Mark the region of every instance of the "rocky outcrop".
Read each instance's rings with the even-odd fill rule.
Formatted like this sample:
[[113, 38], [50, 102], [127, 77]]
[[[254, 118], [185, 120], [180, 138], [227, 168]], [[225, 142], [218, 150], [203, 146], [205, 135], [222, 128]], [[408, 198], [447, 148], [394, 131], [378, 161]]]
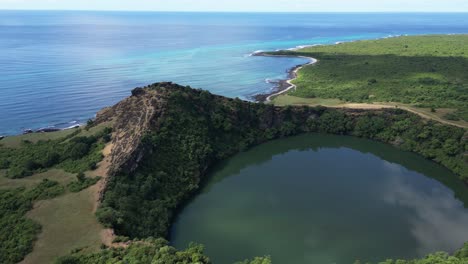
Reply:
[[95, 120], [95, 124], [111, 122], [113, 130], [113, 136], [112, 143], [114, 147], [110, 156], [111, 163], [108, 174], [112, 176], [121, 171], [134, 171], [142, 158], [143, 152], [140, 146], [141, 141], [144, 135], [151, 129], [156, 129], [161, 118], [163, 116], [166, 103], [166, 97], [168, 94], [168, 89], [171, 89], [172, 83], [160, 83], [143, 88], [137, 88], [132, 91], [132, 95], [111, 107], [105, 108], [98, 113]]

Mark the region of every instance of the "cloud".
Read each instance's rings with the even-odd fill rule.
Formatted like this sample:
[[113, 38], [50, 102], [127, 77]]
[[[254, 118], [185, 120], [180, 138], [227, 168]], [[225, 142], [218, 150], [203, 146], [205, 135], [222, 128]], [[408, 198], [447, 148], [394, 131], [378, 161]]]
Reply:
[[462, 246], [468, 236], [468, 229], [466, 225], [468, 222], [468, 211], [463, 207], [462, 203], [455, 199], [452, 192], [442, 185], [433, 188], [429, 191], [424, 188], [419, 188], [418, 181], [411, 183], [402, 177], [396, 176], [388, 183], [384, 196], [384, 200], [388, 203], [397, 206], [408, 208], [411, 213], [405, 215], [409, 220], [411, 233], [418, 243], [418, 251], [419, 255], [424, 255], [430, 252], [439, 251], [450, 251]]

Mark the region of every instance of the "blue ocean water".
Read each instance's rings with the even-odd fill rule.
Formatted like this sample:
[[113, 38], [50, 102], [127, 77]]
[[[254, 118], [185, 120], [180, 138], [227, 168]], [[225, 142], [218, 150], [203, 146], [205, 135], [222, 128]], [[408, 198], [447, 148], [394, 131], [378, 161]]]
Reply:
[[289, 68], [305, 62], [304, 59], [255, 57], [249, 56], [253, 51], [282, 49], [311, 44], [332, 44], [336, 42], [386, 37], [390, 35], [446, 33], [468, 33], [468, 13], [446, 14], [382, 13], [378, 14], [310, 13], [297, 14], [261, 13], [183, 13], [127, 12], [59, 11], [0, 11], [0, 135], [21, 133], [22, 129], [55, 126], [63, 127], [87, 120], [103, 107], [111, 105], [129, 95], [129, 91], [135, 87], [159, 81], [170, 81], [205, 89], [217, 94], [248, 99], [256, 94], [269, 92], [274, 86], [267, 79], [285, 79]]

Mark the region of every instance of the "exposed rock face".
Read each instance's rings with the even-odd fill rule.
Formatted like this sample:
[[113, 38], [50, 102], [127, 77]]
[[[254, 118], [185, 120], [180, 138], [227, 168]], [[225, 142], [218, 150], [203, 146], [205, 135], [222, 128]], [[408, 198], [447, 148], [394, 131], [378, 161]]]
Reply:
[[161, 83], [145, 88], [137, 88], [132, 91], [132, 95], [111, 107], [105, 108], [98, 113], [95, 120], [96, 124], [112, 121], [113, 125], [113, 138], [112, 143], [114, 147], [110, 156], [111, 160], [111, 165], [109, 169], [109, 175], [112, 176], [122, 170], [129, 171], [134, 171], [142, 157], [143, 153], [139, 146], [142, 138], [148, 130], [156, 128], [161, 117], [163, 116], [166, 103], [167, 89], [170, 89], [172, 83]]

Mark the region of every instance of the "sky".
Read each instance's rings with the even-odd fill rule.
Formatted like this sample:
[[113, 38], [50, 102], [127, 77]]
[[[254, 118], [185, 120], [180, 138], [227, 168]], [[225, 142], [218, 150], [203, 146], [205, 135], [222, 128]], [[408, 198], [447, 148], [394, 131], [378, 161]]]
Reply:
[[218, 11], [241, 12], [468, 12], [468, 0], [0, 0], [0, 9], [16, 9], [75, 10], [114, 10], [137, 11]]

